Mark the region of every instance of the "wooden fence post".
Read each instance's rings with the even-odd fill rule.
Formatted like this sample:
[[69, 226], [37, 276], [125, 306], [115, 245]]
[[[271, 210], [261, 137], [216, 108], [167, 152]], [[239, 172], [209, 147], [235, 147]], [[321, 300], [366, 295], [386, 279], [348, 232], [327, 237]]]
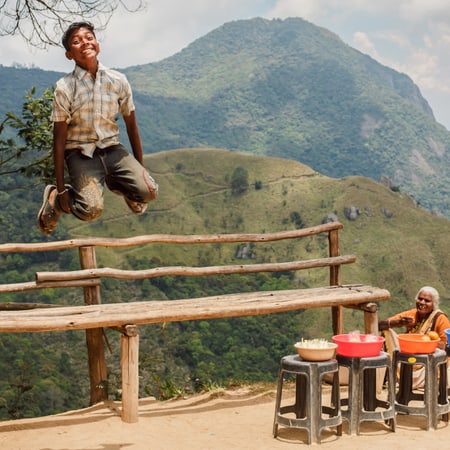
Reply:
[[[332, 317], [333, 331], [334, 335], [342, 334], [343, 330], [343, 312], [341, 306], [332, 307]], [[332, 257], [336, 256], [340, 256], [339, 231], [337, 230], [330, 230], [328, 235], [329, 245], [329, 256]], [[341, 268], [340, 264], [335, 266], [330, 266], [330, 273], [329, 282], [330, 286], [341, 286]]]
[[[100, 402], [104, 400], [108, 399], [107, 370], [103, 343], [104, 333], [103, 328], [86, 329], [86, 340], [88, 356], [88, 361], [90, 381], [90, 405]], [[97, 267], [96, 263], [95, 246], [79, 247], [79, 252], [80, 264], [82, 269], [91, 269]], [[100, 285], [94, 286], [84, 287], [84, 298], [86, 304], [101, 304]]]

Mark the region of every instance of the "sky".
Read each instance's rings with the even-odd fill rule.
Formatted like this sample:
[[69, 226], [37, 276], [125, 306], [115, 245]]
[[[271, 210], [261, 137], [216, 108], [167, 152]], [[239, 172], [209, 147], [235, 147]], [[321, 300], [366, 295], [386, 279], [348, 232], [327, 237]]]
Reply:
[[[105, 30], [97, 34], [101, 47], [100, 59], [105, 66], [120, 68], [160, 61], [178, 52], [200, 37], [228, 22], [259, 17], [270, 19], [277, 18], [299, 17], [334, 32], [348, 45], [371, 56], [380, 63], [408, 75], [418, 86], [433, 110], [436, 120], [450, 130], [450, 87], [448, 82], [450, 73], [450, 59], [448, 53], [450, 45], [450, 10], [448, 0], [213, 0], [148, 0], [145, 10], [131, 14], [121, 7], [115, 12]], [[7, 66], [18, 64], [65, 72], [72, 71], [73, 63], [65, 59], [63, 48], [54, 47], [46, 50], [31, 48], [18, 36], [10, 37], [0, 37], [0, 64]]]

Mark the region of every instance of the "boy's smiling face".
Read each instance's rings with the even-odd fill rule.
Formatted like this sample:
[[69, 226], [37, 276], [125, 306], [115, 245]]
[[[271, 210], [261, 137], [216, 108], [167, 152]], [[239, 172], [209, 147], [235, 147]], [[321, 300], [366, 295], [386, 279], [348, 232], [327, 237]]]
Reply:
[[81, 27], [73, 32], [69, 41], [70, 50], [66, 52], [66, 56], [69, 60], [73, 60], [81, 67], [87, 70], [92, 64], [92, 63], [97, 61], [97, 56], [101, 49], [94, 33], [85, 27]]

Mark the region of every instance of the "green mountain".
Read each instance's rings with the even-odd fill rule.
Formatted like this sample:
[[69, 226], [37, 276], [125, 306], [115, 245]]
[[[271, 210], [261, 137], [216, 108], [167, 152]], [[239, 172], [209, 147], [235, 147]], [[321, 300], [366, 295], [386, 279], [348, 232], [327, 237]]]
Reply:
[[430, 107], [410, 78], [378, 63], [371, 58], [347, 46], [335, 35], [301, 19], [274, 20], [254, 19], [228, 23], [199, 39], [177, 54], [158, 63], [127, 68], [125, 72], [138, 92], [137, 99], [141, 113], [141, 125], [149, 151], [186, 147], [218, 147], [264, 155], [278, 156], [299, 161], [326, 175], [335, 177], [362, 175], [377, 180], [382, 176], [390, 180], [391, 184], [414, 196], [419, 203], [449, 216], [450, 133], [435, 121]]
[[[450, 217], [450, 183], [449, 132], [435, 120], [428, 104], [409, 77], [382, 65], [345, 44], [333, 33], [300, 19], [273, 20], [254, 19], [227, 23], [194, 42], [182, 51], [162, 61], [123, 69], [133, 85], [145, 151], [151, 153], [179, 148], [225, 148], [258, 155], [276, 156], [299, 161], [328, 176], [337, 177], [360, 175], [380, 180], [409, 194], [422, 206]], [[0, 98], [0, 113], [20, 109], [22, 95], [32, 84], [42, 88], [53, 84], [61, 74], [33, 69], [4, 68], [0, 66], [0, 78], [5, 82]]]

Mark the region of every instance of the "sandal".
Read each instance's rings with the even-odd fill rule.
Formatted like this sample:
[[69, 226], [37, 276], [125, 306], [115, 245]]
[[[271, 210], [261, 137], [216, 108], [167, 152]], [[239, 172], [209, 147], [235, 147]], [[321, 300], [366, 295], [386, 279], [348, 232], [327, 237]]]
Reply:
[[47, 185], [44, 191], [43, 198], [43, 202], [38, 214], [37, 219], [37, 224], [39, 229], [43, 234], [48, 235], [53, 232], [57, 225], [60, 214], [54, 207], [50, 198], [53, 192], [56, 192], [56, 185]]
[[137, 215], [141, 215], [144, 214], [147, 209], [147, 203], [139, 202], [131, 200], [126, 197], [124, 197], [125, 200], [129, 208], [133, 213]]

